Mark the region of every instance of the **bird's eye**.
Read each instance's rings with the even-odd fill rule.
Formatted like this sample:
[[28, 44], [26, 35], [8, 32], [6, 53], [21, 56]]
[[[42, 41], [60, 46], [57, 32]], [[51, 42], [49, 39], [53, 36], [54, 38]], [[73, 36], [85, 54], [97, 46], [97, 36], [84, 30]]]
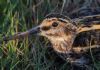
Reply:
[[58, 22], [53, 22], [52, 25], [53, 27], [57, 27], [58, 26]]

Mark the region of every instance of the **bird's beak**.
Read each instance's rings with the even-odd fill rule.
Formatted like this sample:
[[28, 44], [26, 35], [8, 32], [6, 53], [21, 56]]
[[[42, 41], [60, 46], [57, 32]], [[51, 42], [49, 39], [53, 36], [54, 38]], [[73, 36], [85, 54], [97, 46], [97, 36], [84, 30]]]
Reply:
[[33, 28], [29, 30], [28, 30], [25, 32], [20, 32], [8, 37], [4, 37], [3, 40], [4, 41], [6, 41], [18, 39], [28, 36], [33, 34], [34, 35], [38, 34], [39, 32], [40, 34], [40, 27], [38, 26]]
[[25, 32], [29, 33], [27, 34], [30, 35], [32, 34], [35, 35], [37, 34], [40, 33], [40, 27], [38, 26], [36, 27], [35, 27]]

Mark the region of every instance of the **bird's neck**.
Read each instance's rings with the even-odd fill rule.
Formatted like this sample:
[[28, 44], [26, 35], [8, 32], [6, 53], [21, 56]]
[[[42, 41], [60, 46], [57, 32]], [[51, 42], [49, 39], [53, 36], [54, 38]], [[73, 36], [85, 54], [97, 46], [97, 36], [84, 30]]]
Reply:
[[73, 42], [75, 38], [74, 34], [72, 37], [71, 35], [69, 36], [63, 37], [59, 38], [61, 37], [51, 39], [51, 42], [53, 46], [54, 50], [60, 53], [68, 53], [69, 51], [69, 54], [72, 47]]

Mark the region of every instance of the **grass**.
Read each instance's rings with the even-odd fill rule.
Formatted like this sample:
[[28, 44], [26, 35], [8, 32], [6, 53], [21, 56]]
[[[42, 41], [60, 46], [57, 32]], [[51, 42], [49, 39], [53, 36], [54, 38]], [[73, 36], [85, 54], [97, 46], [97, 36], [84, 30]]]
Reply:
[[[64, 9], [64, 5], [66, 5], [66, 8], [68, 8], [71, 1], [69, 0], [50, 0], [0, 0], [0, 42], [0, 70], [48, 70], [50, 69], [59, 70], [57, 69], [61, 70], [70, 69], [67, 65], [67, 63], [63, 64], [59, 67], [56, 67], [54, 63], [54, 58], [50, 57], [50, 60], [47, 60], [45, 55], [47, 52], [46, 53], [47, 48], [46, 47], [48, 43], [48, 41], [44, 39], [43, 39], [46, 43], [39, 41], [40, 38], [41, 40], [41, 37], [36, 37], [36, 39], [33, 35], [32, 37], [27, 37], [23, 39], [19, 40], [15, 40], [7, 42], [3, 42], [1, 41], [3, 36], [7, 36], [15, 34], [13, 33], [21, 32], [25, 31], [39, 24], [43, 19], [46, 14], [54, 12], [59, 12], [63, 13]], [[76, 6], [75, 9], [80, 9], [80, 3], [79, 5], [80, 0], [74, 0], [74, 2], [73, 2], [75, 5]], [[83, 6], [90, 5], [90, 3], [92, 0], [83, 0], [86, 1], [82, 4]], [[69, 11], [65, 11], [68, 13], [70, 10], [69, 8]], [[99, 63], [96, 65], [100, 66]], [[87, 1], [91, 1], [89, 2]], [[60, 9], [61, 7], [61, 11]], [[97, 4], [96, 5], [97, 7]]]
[[[19, 41], [19, 40], [14, 41], [10, 41], [6, 43], [4, 42], [3, 41], [1, 45], [0, 46], [0, 70], [29, 70], [27, 69], [32, 70], [48, 70], [52, 64], [53, 62], [45, 60], [45, 50], [43, 45], [41, 48], [40, 44], [42, 43], [37, 43], [38, 39], [37, 41], [35, 41], [37, 38], [36, 39], [32, 37], [31, 38], [33, 39], [31, 39], [27, 37], [24, 39]], [[30, 28], [31, 28], [36, 25], [37, 25], [39, 21], [43, 19], [44, 14], [47, 14], [44, 12], [42, 12], [44, 9], [45, 8], [45, 10], [49, 11], [50, 10], [50, 6], [48, 1], [44, 0], [46, 1], [42, 2], [43, 3], [42, 7], [44, 7], [43, 9], [37, 10], [39, 9], [34, 7], [38, 7], [38, 6], [37, 2], [36, 2], [32, 0], [0, 0], [0, 16], [1, 14], [0, 20], [1, 24], [0, 22], [0, 38], [2, 41], [2, 37], [5, 36], [13, 35], [14, 33], [19, 32], [25, 31]], [[48, 5], [47, 6], [47, 7], [44, 6]], [[49, 8], [49, 10], [46, 9]], [[44, 60], [46, 61], [41, 61]], [[41, 2], [40, 3], [41, 5]]]

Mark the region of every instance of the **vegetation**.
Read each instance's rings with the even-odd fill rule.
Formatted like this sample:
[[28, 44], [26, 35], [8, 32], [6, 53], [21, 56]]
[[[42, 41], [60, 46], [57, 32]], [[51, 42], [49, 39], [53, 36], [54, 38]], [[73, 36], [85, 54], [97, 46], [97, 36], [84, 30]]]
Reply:
[[[12, 35], [16, 33], [25, 31], [41, 23], [39, 22], [42, 21], [46, 14], [47, 15], [49, 13], [63, 13], [67, 15], [72, 18], [74, 17], [80, 16], [82, 14], [78, 14], [80, 10], [84, 9], [85, 7], [89, 7], [93, 9], [95, 9], [99, 11], [98, 8], [100, 8], [100, 1], [98, 0], [0, 0], [0, 70], [50, 70], [62, 70], [69, 69], [71, 68], [67, 66], [67, 63], [59, 64], [61, 65], [55, 63], [55, 55], [49, 56], [46, 57], [45, 55], [50, 53], [47, 52], [47, 47], [46, 47], [49, 43], [47, 40], [41, 37], [33, 37], [35, 36], [27, 37], [23, 38], [25, 39], [18, 40], [14, 40], [7, 42], [3, 42], [2, 40], [3, 36], [7, 36]], [[96, 65], [98, 68], [99, 70], [100, 63], [99, 61]], [[49, 57], [50, 60], [47, 59], [47, 57]], [[89, 14], [88, 12], [87, 14], [83, 14], [85, 15]], [[94, 13], [89, 13], [91, 14], [95, 13], [93, 12]], [[42, 41], [43, 39], [44, 41]], [[45, 43], [43, 42], [45, 41]], [[74, 5], [71, 5], [72, 4]], [[72, 16], [73, 14], [73, 17]]]

